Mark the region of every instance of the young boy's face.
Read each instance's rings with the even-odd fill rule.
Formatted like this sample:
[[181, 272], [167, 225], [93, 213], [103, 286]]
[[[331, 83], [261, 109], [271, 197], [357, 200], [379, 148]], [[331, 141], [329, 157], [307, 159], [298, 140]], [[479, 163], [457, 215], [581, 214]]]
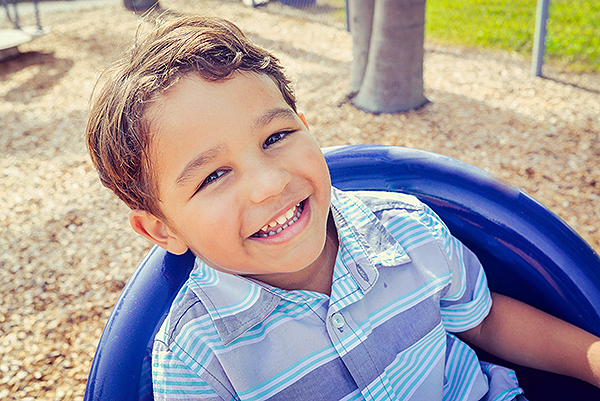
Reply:
[[213, 268], [233, 273], [253, 275], [268, 283], [281, 286], [295, 286], [294, 281], [302, 281], [304, 276], [314, 274], [324, 262], [330, 259], [332, 248], [325, 245], [330, 198], [330, 180], [328, 170], [320, 148], [309, 132], [303, 116], [296, 114], [284, 100], [275, 83], [266, 75], [235, 73], [232, 78], [217, 82], [208, 82], [193, 74], [185, 76], [149, 107], [148, 114], [152, 132], [151, 161], [157, 182], [162, 209], [166, 219], [154, 227], [165, 239], [161, 245], [176, 253], [190, 249]]

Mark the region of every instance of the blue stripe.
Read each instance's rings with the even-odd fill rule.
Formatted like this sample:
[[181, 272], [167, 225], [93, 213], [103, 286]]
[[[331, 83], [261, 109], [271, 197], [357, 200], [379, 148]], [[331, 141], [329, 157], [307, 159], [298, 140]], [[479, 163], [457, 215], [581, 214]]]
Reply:
[[426, 373], [430, 371], [438, 364], [440, 359], [444, 357], [445, 333], [440, 325], [411, 349], [404, 353], [396, 365], [396, 380], [391, 383], [396, 390], [399, 399], [404, 399], [412, 394], [421, 383]]
[[474, 352], [463, 343], [459, 341], [454, 341], [453, 346], [448, 358], [446, 369], [447, 385], [444, 389], [444, 399], [449, 401], [453, 400], [464, 399], [470, 391], [475, 377], [479, 371], [479, 363]]
[[314, 368], [337, 358], [337, 355], [332, 347], [326, 347], [299, 360], [288, 368], [273, 376], [268, 380], [255, 387], [239, 393], [242, 399], [263, 399], [273, 395], [287, 387], [293, 382], [310, 372], [309, 368]]
[[232, 305], [226, 306], [220, 306], [217, 308], [207, 308], [207, 311], [217, 313], [221, 317], [232, 315], [239, 313], [248, 309], [259, 299], [260, 293], [260, 287], [253, 285], [249, 285], [248, 290], [245, 296], [237, 303]]
[[[488, 312], [490, 301], [485, 275], [477, 276], [482, 269], [450, 234], [441, 220], [427, 207], [401, 197], [397, 203], [392, 194], [375, 209], [376, 215], [362, 202], [343, 196], [331, 200], [343, 221], [336, 220], [341, 243], [336, 260], [331, 297], [308, 291], [288, 291], [261, 286], [248, 280], [235, 280], [200, 263], [176, 299], [182, 306], [196, 293], [205, 305], [217, 305], [203, 312], [194, 305], [190, 311], [175, 310], [157, 336], [152, 364], [156, 393], [215, 395], [216, 390], [223, 399], [263, 400], [273, 397], [286, 400], [309, 399], [311, 394], [333, 394], [331, 401], [406, 399], [424, 385], [439, 386], [430, 391], [444, 391], [448, 399], [464, 397], [474, 383], [482, 378], [477, 359], [464, 344], [456, 340], [448, 355], [448, 387], [443, 389], [443, 372], [446, 359], [447, 330], [463, 328], [478, 323]], [[346, 326], [328, 332], [324, 322], [336, 310], [346, 318]], [[439, 298], [452, 283], [453, 293], [443, 299], [441, 309]], [[307, 339], [305, 344], [290, 343], [301, 337]], [[239, 333], [227, 327], [240, 324]], [[219, 336], [228, 329], [231, 337]], [[222, 291], [231, 291], [223, 298]], [[261, 308], [269, 310], [262, 315]]]

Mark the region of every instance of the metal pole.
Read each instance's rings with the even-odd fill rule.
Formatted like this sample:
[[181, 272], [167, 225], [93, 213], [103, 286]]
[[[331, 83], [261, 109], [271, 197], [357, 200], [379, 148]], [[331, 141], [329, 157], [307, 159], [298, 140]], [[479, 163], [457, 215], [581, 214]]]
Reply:
[[43, 30], [41, 25], [39, 11], [38, 0], [33, 0], [35, 14], [37, 31], [40, 32]]
[[346, 22], [346, 28], [349, 33], [350, 31], [350, 19], [349, 10], [349, 6], [348, 1], [350, 0], [345, 0], [345, 4]]
[[536, 16], [536, 22], [534, 36], [533, 50], [531, 72], [532, 75], [537, 77], [542, 76], [542, 68], [545, 49], [546, 29], [549, 5], [550, 0], [538, 0]]
[[[19, 21], [19, 18], [17, 6], [17, 0], [12, 0], [14, 18], [12, 21], [15, 28], [20, 30], [21, 29]], [[9, 19], [10, 21], [10, 16]]]

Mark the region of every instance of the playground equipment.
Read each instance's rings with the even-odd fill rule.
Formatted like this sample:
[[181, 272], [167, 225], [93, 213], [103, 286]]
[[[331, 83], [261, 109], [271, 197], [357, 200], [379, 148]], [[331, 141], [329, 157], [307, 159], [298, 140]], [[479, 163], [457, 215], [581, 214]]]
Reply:
[[[425, 151], [389, 146], [357, 145], [324, 149], [334, 186], [348, 190], [356, 189], [397, 191], [415, 195], [428, 205], [445, 221], [451, 232], [477, 254], [484, 266], [492, 290], [519, 299], [594, 333], [600, 336], [600, 258], [573, 230], [546, 208], [516, 188], [507, 185], [482, 170], [460, 161]], [[190, 252], [178, 257], [155, 246], [142, 262], [124, 289], [104, 329], [88, 379], [85, 400], [152, 400], [149, 355], [153, 337], [160, 326], [172, 301], [193, 267], [194, 257]], [[600, 400], [600, 390], [582, 381], [512, 365], [529, 400]], [[480, 359], [489, 360], [490, 356], [482, 354]]]
[[19, 53], [18, 46], [28, 42], [46, 33], [47, 33], [41, 25], [39, 11], [38, 0], [33, 0], [33, 9], [34, 9], [36, 25], [34, 26], [22, 27], [18, 10], [17, 0], [2, 0], [2, 2], [8, 21], [13, 25], [13, 29], [8, 29], [0, 30], [0, 61], [17, 56]]

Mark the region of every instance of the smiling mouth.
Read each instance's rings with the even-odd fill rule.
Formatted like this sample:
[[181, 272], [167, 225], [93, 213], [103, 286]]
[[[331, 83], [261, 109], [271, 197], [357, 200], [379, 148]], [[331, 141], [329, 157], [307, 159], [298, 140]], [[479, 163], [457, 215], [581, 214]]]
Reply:
[[304, 208], [305, 200], [297, 204], [277, 218], [264, 226], [259, 231], [252, 235], [252, 237], [264, 238], [272, 236], [278, 234], [290, 226], [297, 222], [301, 215]]

